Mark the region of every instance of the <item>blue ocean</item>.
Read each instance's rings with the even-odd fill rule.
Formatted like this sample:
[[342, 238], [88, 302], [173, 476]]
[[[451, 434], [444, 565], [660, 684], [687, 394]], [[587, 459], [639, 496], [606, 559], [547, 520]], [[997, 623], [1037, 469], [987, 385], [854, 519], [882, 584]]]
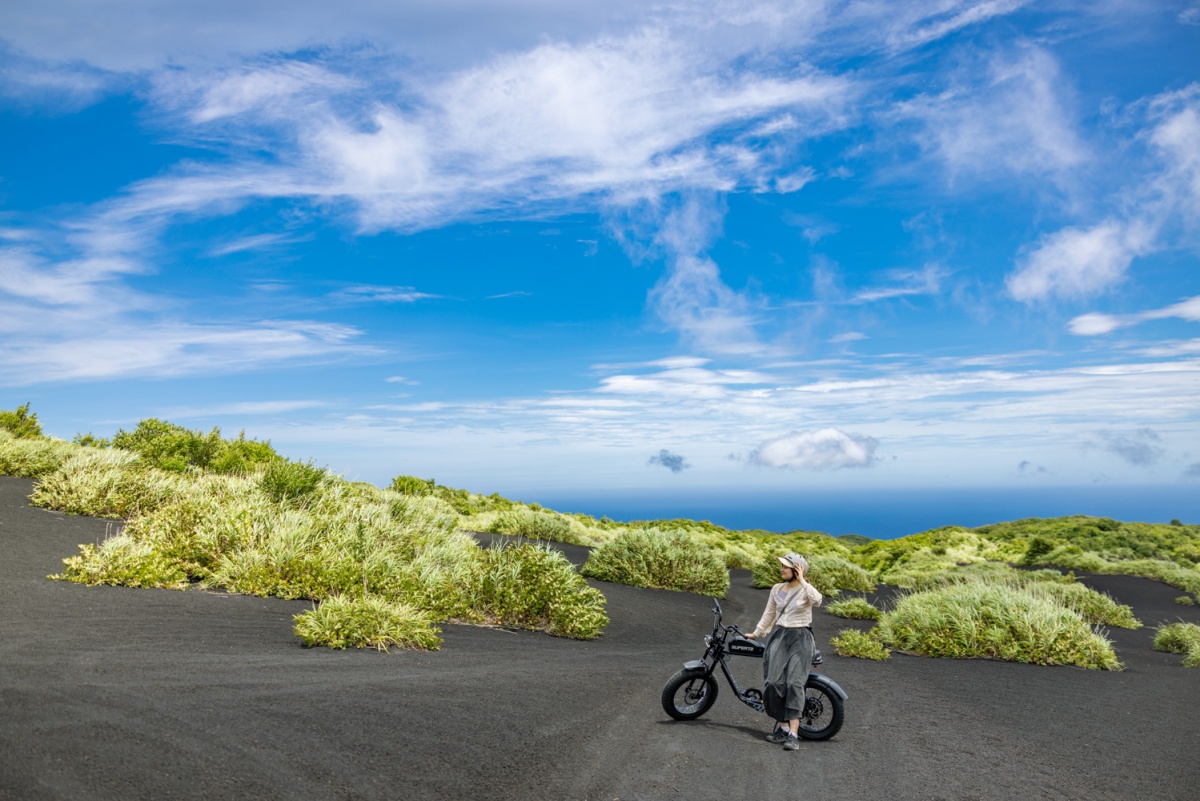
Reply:
[[563, 512], [580, 512], [621, 521], [685, 518], [708, 521], [732, 529], [762, 529], [770, 531], [815, 530], [835, 535], [858, 534], [878, 539], [890, 539], [949, 525], [972, 527], [1030, 517], [1055, 517], [1080, 514], [1127, 521], [1167, 523], [1175, 519], [1185, 523], [1200, 523], [1200, 485], [1136, 486], [1119, 487], [1098, 485], [1085, 487], [964, 489], [904, 489], [778, 493], [706, 493], [668, 494], [643, 491], [579, 493], [547, 491], [528, 494], [523, 498]]

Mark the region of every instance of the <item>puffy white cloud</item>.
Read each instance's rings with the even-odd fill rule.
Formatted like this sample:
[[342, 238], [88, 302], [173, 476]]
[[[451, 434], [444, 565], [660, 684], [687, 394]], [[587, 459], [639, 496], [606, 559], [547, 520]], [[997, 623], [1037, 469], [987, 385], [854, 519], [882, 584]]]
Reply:
[[1109, 220], [1088, 229], [1067, 228], [1046, 236], [1022, 259], [1017, 268], [1006, 280], [1007, 291], [1015, 299], [1024, 302], [1044, 301], [1055, 298], [1080, 299], [1099, 294], [1121, 282], [1134, 258], [1150, 250], [1153, 232], [1146, 225]]
[[751, 463], [766, 467], [823, 470], [834, 470], [844, 468], [863, 468], [871, 466], [878, 443], [874, 438], [848, 433], [837, 428], [824, 428], [810, 431], [795, 432], [763, 442], [749, 457]]

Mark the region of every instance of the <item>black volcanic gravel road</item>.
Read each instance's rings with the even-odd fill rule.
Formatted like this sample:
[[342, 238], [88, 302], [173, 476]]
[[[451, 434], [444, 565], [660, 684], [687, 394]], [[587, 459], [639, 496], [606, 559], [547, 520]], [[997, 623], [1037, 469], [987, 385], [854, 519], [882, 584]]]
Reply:
[[[81, 543], [102, 540], [107, 521], [61, 515], [29, 506], [30, 480], [0, 479], [0, 799], [583, 799], [962, 799], [1145, 799], [1191, 801], [1200, 798], [1200, 671], [1181, 668], [1181, 657], [1150, 650], [1154, 624], [1179, 619], [1200, 622], [1200, 610], [1172, 603], [1179, 591], [1156, 582], [1120, 577], [1088, 577], [1088, 582], [1131, 604], [1147, 628], [1109, 632], [1128, 670], [1112, 673], [979, 661], [930, 660], [898, 654], [884, 664], [836, 657], [828, 637], [851, 623], [817, 612], [817, 641], [827, 654], [825, 671], [849, 692], [845, 727], [835, 739], [790, 753], [763, 741], [767, 720], [734, 700], [727, 687], [709, 715], [692, 723], [671, 723], [658, 705], [662, 683], [686, 660], [698, 658], [711, 617], [701, 596], [602, 584], [612, 622], [601, 640], [577, 643], [534, 633], [446, 625], [442, 650], [432, 653], [307, 650], [292, 636], [291, 617], [309, 604], [202, 592], [93, 588], [46, 580]], [[735, 572], [725, 620], [754, 624], [765, 595], [749, 587], [748, 574]], [[742, 659], [738, 675], [752, 680], [761, 663]], [[572, 560], [582, 559], [583, 549], [565, 548]]]

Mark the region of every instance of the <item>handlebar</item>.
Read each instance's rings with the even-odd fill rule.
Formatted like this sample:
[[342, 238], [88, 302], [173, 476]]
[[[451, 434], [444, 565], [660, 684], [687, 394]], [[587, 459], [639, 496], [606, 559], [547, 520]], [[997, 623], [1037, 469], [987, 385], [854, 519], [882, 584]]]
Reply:
[[722, 623], [722, 610], [718, 599], [713, 596], [713, 607], [710, 608], [714, 614], [715, 620], [715, 628], [724, 631], [730, 631], [736, 634], [744, 636], [744, 634], [736, 623], [727, 625]]

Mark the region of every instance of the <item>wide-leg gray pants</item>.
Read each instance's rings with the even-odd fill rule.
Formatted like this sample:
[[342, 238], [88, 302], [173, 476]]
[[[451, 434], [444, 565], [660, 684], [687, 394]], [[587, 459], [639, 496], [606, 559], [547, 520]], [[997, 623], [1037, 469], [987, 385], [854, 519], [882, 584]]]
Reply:
[[800, 718], [805, 702], [805, 684], [811, 669], [815, 646], [813, 635], [808, 628], [787, 628], [777, 625], [769, 636], [765, 647], [763, 663], [764, 679], [764, 702], [767, 715], [779, 722]]

